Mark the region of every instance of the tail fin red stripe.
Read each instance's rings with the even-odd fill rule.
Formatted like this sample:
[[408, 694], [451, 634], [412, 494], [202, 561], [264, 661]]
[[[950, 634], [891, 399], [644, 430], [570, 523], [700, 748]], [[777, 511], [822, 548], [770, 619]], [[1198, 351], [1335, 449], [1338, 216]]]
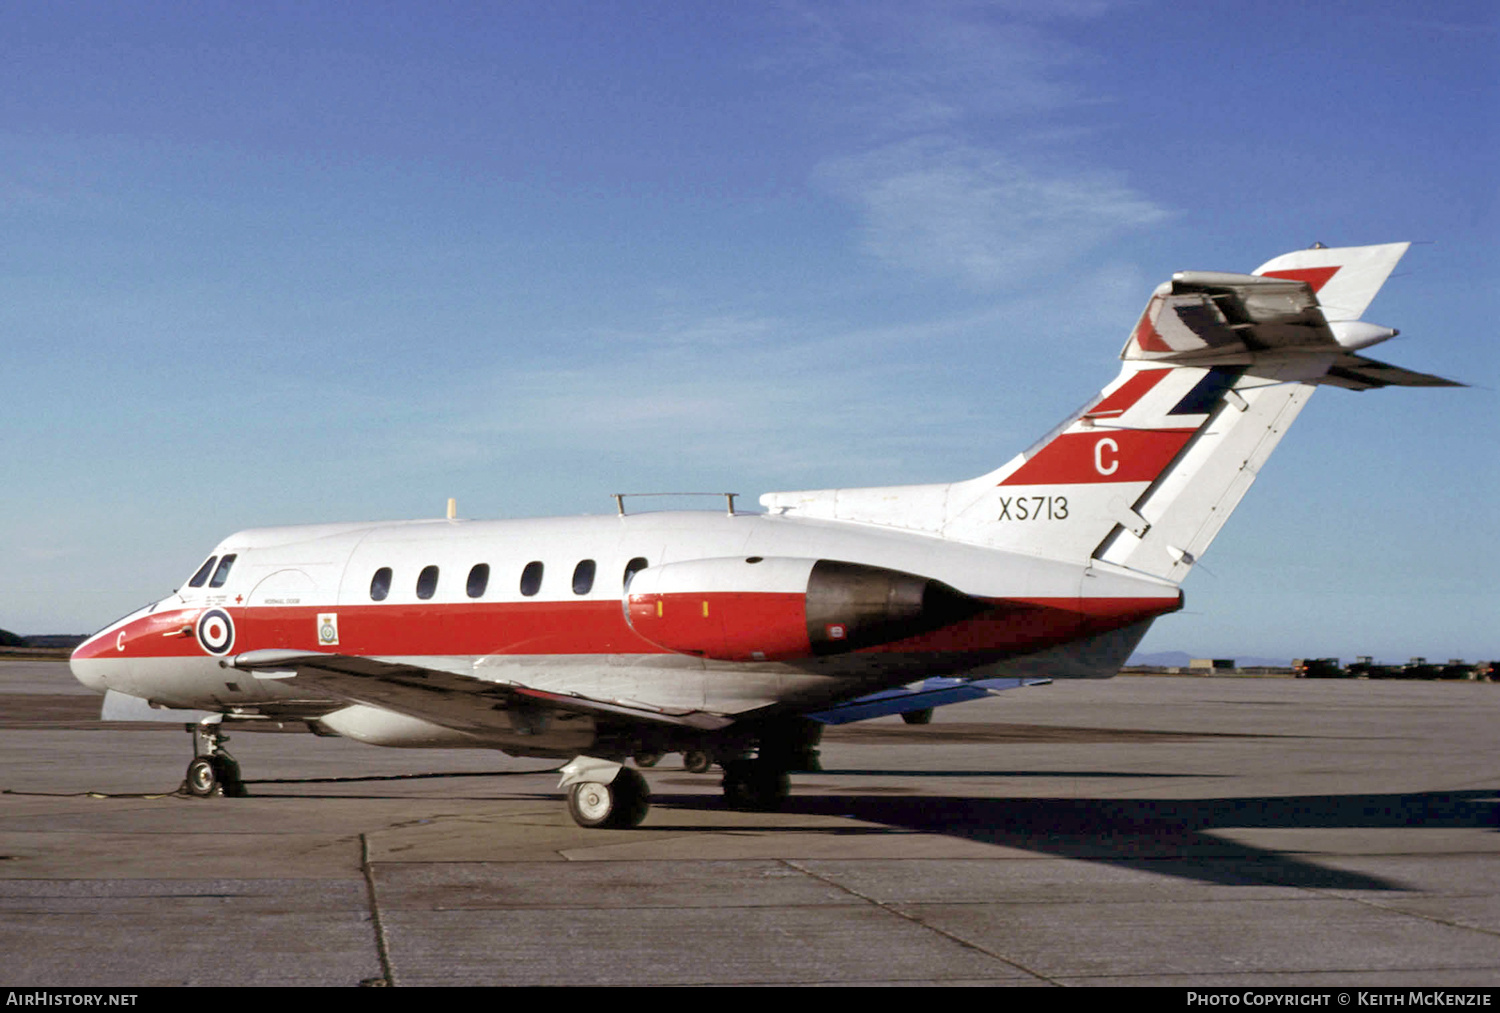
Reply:
[[1140, 319], [1134, 332], [1133, 336], [1138, 345], [1143, 351], [1156, 352], [1171, 352], [1175, 350], [1162, 338], [1153, 325], [1153, 312], [1159, 299], [1153, 298], [1148, 304]]
[[1155, 369], [1139, 371], [1118, 389], [1088, 411], [1087, 416], [1094, 417], [1122, 414], [1134, 405], [1160, 381], [1170, 373], [1171, 369]]
[[1152, 481], [1168, 466], [1197, 430], [1193, 428], [1166, 430], [1101, 429], [1095, 431], [1062, 434], [1046, 445], [1016, 471], [998, 484], [1004, 486], [1058, 484], [1086, 484]]
[[1329, 266], [1267, 271], [1264, 276], [1307, 282], [1315, 294], [1340, 270], [1340, 266]]

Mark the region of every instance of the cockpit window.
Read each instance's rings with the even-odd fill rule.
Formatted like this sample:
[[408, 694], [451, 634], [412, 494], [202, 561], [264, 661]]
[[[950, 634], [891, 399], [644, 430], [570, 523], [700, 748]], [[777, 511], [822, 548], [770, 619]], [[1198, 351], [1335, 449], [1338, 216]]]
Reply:
[[229, 575], [232, 565], [236, 558], [236, 554], [227, 554], [221, 558], [209, 584], [210, 588], [218, 588], [224, 585]]
[[188, 586], [196, 588], [204, 585], [213, 569], [217, 561], [217, 557], [213, 556], [203, 563], [199, 570], [195, 573], [188, 583]]

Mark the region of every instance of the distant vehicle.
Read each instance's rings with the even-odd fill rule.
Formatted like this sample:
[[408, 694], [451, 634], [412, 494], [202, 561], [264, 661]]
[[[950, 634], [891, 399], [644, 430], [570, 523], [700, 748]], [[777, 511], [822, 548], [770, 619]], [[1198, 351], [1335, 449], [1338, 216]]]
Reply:
[[1435, 680], [1440, 678], [1442, 673], [1442, 666], [1428, 663], [1423, 659], [1415, 659], [1401, 669], [1401, 677], [1406, 679]]
[[1340, 666], [1338, 658], [1322, 658], [1318, 659], [1298, 659], [1293, 662], [1293, 668], [1297, 678], [1350, 678], [1350, 673]]
[[72, 654], [76, 678], [105, 694], [104, 716], [196, 721], [187, 789], [201, 795], [242, 791], [238, 768], [222, 747], [225, 725], [282, 721], [379, 745], [495, 748], [516, 755], [561, 758], [570, 814], [583, 826], [633, 826], [645, 816], [650, 792], [627, 758], [679, 752], [721, 763], [725, 800], [736, 808], [775, 808], [789, 791], [787, 772], [805, 766], [821, 724], [874, 693], [884, 713], [925, 712], [946, 689], [900, 688], [934, 677], [961, 681], [1113, 676], [1157, 617], [1181, 608], [1180, 583], [1211, 542], [1316, 387], [1453, 386], [1357, 353], [1397, 332], [1359, 319], [1408, 244], [1289, 252], [1250, 274], [1184, 271], [1157, 288], [1124, 346], [1120, 376], [1031, 448], [981, 477], [949, 484], [766, 493], [761, 515], [736, 511], [633, 513], [560, 519], [328, 524], [240, 531], [217, 545], [181, 590], [99, 631]]
[[1346, 670], [1351, 677], [1371, 679], [1390, 679], [1402, 677], [1403, 669], [1397, 666], [1379, 665], [1367, 659], [1362, 659], [1348, 666]]

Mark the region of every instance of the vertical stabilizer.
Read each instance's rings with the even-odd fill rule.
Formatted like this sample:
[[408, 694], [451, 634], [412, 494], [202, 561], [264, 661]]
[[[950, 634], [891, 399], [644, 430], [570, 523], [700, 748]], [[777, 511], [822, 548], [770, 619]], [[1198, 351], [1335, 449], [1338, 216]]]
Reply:
[[1453, 385], [1447, 381], [1364, 358], [1352, 352], [1396, 333], [1358, 319], [1410, 244], [1341, 248], [1317, 247], [1276, 257], [1254, 274], [1179, 272], [1155, 291], [1121, 351], [1122, 371], [1095, 399], [1028, 450], [987, 475], [963, 483], [767, 494], [760, 502], [782, 513], [904, 528], [959, 541], [1088, 565], [1103, 562], [1173, 582], [1180, 581], [1212, 541], [1318, 384], [1331, 384], [1359, 390], [1395, 384], [1414, 386]]

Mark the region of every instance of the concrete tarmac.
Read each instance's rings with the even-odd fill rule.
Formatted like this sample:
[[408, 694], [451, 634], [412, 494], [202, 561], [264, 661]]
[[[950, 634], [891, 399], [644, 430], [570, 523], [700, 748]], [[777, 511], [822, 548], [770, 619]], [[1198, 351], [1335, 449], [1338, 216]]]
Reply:
[[716, 775], [686, 774], [671, 755], [649, 772], [654, 807], [639, 830], [584, 831], [567, 817], [551, 763], [483, 752], [399, 751], [297, 734], [235, 733], [229, 748], [243, 767], [251, 798], [198, 800], [175, 794], [192, 749], [181, 727], [98, 723], [98, 698], [75, 685], [63, 663], [0, 661], [0, 985], [591, 985], [820, 984], [1500, 986], [1499, 684], [1158, 677], [1062, 683], [939, 710], [930, 727], [883, 720], [829, 731], [823, 746], [824, 773], [793, 776], [794, 796], [781, 814], [737, 814], [722, 807]]

